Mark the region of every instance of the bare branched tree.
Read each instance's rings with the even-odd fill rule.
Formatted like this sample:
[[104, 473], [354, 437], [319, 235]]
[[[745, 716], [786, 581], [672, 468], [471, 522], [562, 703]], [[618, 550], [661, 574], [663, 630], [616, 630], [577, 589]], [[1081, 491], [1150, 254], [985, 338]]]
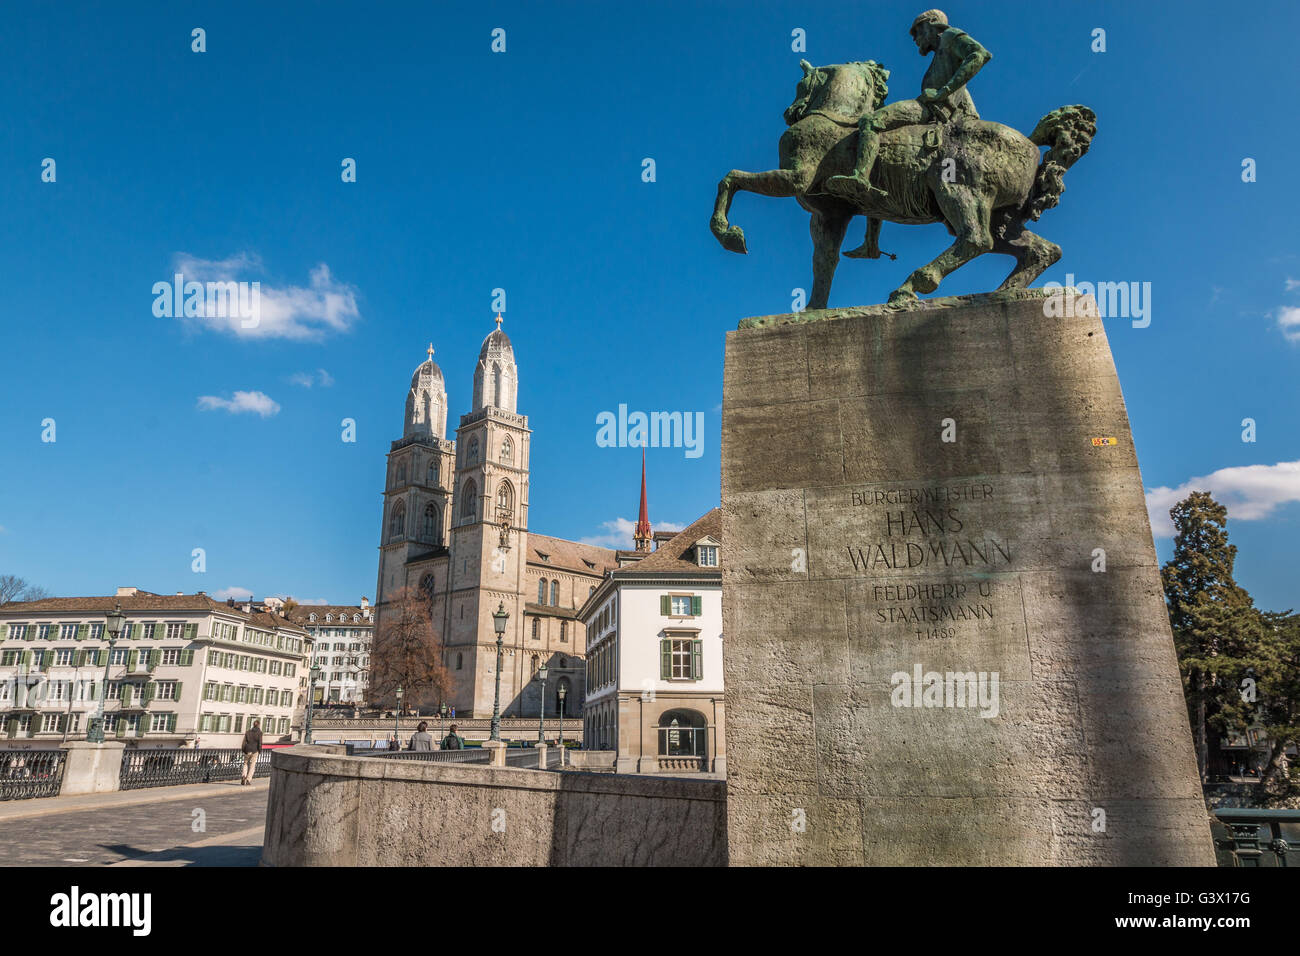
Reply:
[[52, 596], [46, 589], [28, 584], [25, 580], [15, 575], [0, 575], [0, 608], [15, 602], [41, 600]]
[[401, 591], [385, 607], [378, 624], [371, 651], [370, 702], [381, 707], [396, 707], [395, 691], [400, 686], [403, 691], [403, 708], [409, 709], [437, 705], [446, 698], [451, 677], [443, 664], [431, 621], [430, 606], [426, 596], [409, 588]]

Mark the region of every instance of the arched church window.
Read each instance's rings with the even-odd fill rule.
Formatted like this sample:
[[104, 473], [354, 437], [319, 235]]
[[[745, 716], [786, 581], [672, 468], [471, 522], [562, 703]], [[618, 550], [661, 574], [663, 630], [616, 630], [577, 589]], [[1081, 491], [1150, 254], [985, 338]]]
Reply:
[[539, 664], [539, 660], [538, 655], [535, 654], [531, 656], [531, 672], [534, 676], [538, 669]]
[[456, 669], [458, 670], [462, 669], [463, 665], [463, 653], [458, 652], [457, 656]]
[[400, 539], [404, 534], [405, 528], [405, 507], [404, 502], [398, 501], [391, 512], [389, 533], [390, 531], [390, 540]]
[[531, 630], [531, 636], [533, 640], [539, 640], [539, 620], [535, 617], [532, 621]]
[[427, 476], [426, 483], [431, 486], [437, 486], [439, 483], [439, 460], [435, 457], [430, 462], [427, 469]]
[[539, 581], [538, 594], [538, 603], [542, 605], [546, 605], [547, 589], [547, 580], [544, 578]]
[[479, 442], [477, 436], [472, 436], [469, 441], [466, 457], [466, 464], [471, 465], [478, 462], [479, 450]]
[[422, 593], [426, 595], [429, 599], [433, 598], [435, 592], [436, 584], [434, 576], [430, 573], [427, 573], [421, 578], [419, 587]]
[[500, 454], [500, 462], [504, 464], [513, 464], [513, 446], [510, 436], [505, 436], [502, 442]]
[[439, 513], [437, 508], [433, 503], [429, 503], [425, 508], [422, 533], [425, 541], [430, 542], [436, 542], [440, 539], [439, 526]]
[[558, 579], [551, 581], [551, 597], [550, 604], [557, 607], [559, 603], [559, 596]]
[[567, 642], [567, 621], [562, 621], [561, 624], [560, 638], [561, 642]]
[[498, 514], [513, 514], [513, 490], [509, 481], [503, 480], [499, 487], [497, 497], [497, 504]]
[[477, 513], [477, 489], [476, 484], [473, 479], [468, 479], [463, 487], [462, 493], [461, 514], [463, 518], [473, 519]]

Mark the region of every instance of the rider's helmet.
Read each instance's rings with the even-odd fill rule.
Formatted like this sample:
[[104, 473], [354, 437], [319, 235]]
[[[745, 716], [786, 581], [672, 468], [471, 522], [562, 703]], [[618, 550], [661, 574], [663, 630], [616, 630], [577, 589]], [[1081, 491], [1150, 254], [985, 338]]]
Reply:
[[943, 11], [936, 8], [925, 11], [916, 17], [911, 27], [909, 32], [914, 35], [922, 24], [935, 24], [946, 28], [949, 24], [947, 16]]

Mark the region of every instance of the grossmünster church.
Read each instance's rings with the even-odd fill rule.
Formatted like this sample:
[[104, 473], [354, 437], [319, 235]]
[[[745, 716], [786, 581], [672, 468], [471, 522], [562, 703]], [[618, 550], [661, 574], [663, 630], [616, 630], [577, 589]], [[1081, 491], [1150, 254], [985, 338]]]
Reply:
[[377, 586], [378, 627], [382, 628], [385, 608], [405, 587], [431, 596], [434, 631], [452, 682], [448, 703], [459, 716], [491, 716], [495, 689], [496, 641], [492, 615], [502, 603], [509, 614], [501, 681], [502, 715], [537, 716], [542, 695], [541, 682], [533, 677], [541, 663], [546, 663], [545, 709], [547, 716], [558, 714], [559, 688], [565, 688], [564, 715], [579, 716], [585, 689], [585, 634], [575, 614], [617, 559], [614, 551], [532, 532], [528, 525], [531, 433], [528, 420], [517, 407], [520, 380], [514, 350], [497, 317], [497, 326], [484, 340], [475, 366], [471, 409], [460, 417], [454, 441], [447, 430], [448, 398], [444, 378], [429, 346], [428, 359], [415, 369], [406, 398], [402, 437], [392, 443], [387, 458]]

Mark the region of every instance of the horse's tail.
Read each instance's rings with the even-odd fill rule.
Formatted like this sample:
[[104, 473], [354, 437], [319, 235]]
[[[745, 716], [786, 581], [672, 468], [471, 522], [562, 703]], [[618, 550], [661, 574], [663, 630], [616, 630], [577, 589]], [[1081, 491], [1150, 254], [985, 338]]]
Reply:
[[1033, 186], [1022, 210], [1024, 217], [1037, 221], [1044, 211], [1057, 205], [1065, 189], [1063, 180], [1065, 172], [1087, 151], [1096, 132], [1096, 113], [1082, 104], [1058, 108], [1042, 118], [1028, 138], [1034, 145], [1049, 147], [1037, 171]]

